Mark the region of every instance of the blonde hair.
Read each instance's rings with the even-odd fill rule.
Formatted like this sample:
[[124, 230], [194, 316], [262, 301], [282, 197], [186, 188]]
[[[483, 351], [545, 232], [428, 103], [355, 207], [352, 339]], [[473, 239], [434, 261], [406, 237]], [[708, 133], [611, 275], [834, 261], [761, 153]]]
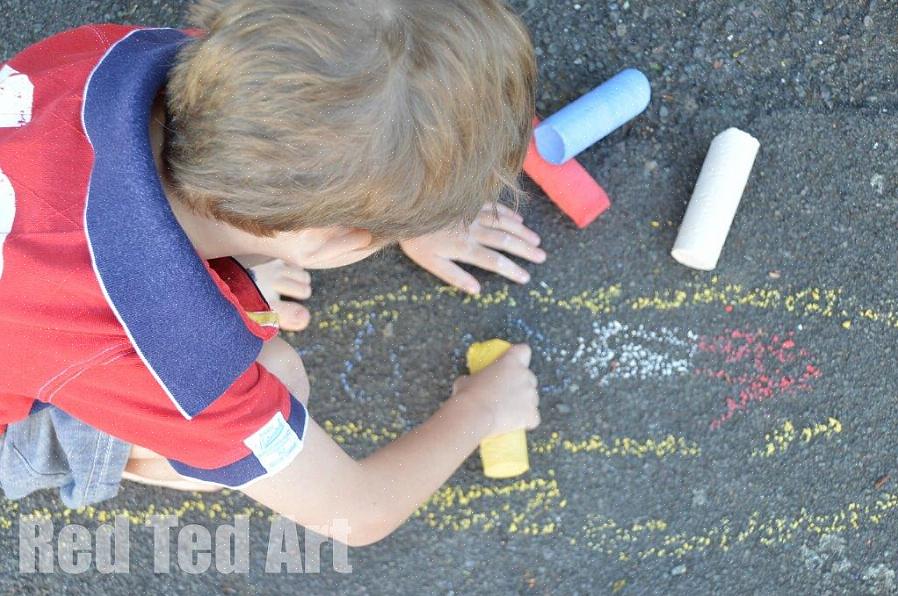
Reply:
[[536, 70], [531, 41], [523, 23], [502, 0], [198, 0], [192, 8], [190, 22], [205, 33], [180, 51], [166, 90], [169, 122], [164, 153], [168, 173], [180, 197], [191, 209], [260, 236], [315, 227], [345, 226], [366, 229], [379, 240], [398, 240], [473, 221], [483, 204], [509, 191], [516, 201], [521, 194], [518, 178], [532, 131]]

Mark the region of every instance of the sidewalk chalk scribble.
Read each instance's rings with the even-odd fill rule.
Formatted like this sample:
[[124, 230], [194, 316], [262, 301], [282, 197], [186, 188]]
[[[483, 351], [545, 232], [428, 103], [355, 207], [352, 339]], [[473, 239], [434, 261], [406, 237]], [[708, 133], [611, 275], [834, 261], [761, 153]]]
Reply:
[[713, 337], [703, 337], [697, 346], [702, 353], [715, 355], [722, 361], [715, 365], [697, 369], [697, 374], [721, 381], [730, 387], [725, 398], [726, 412], [711, 420], [711, 428], [716, 429], [732, 419], [737, 412], [744, 412], [754, 404], [780, 396], [808, 390], [813, 380], [822, 375], [816, 364], [817, 360], [809, 351], [796, 345], [793, 332], [768, 335], [760, 331], [750, 332], [739, 330], [731, 330]]
[[765, 435], [764, 439], [765, 443], [763, 447], [753, 451], [751, 456], [769, 458], [784, 453], [797, 444], [807, 444], [819, 439], [829, 439], [842, 432], [843, 428], [842, 424], [837, 418], [829, 417], [825, 421], [797, 428], [792, 421], [787, 420], [778, 427]]

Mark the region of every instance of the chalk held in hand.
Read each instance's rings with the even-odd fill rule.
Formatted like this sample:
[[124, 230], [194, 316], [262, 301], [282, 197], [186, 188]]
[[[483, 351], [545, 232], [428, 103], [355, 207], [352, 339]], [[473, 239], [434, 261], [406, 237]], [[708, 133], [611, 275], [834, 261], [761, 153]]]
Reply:
[[627, 69], [546, 119], [534, 132], [537, 147], [541, 156], [550, 163], [557, 165], [563, 164], [643, 112], [649, 104], [651, 97], [651, 87], [646, 75], [635, 69]]
[[674, 259], [682, 264], [695, 269], [710, 271], [716, 267], [754, 163], [760, 144], [752, 135], [735, 128], [731, 128], [716, 136], [712, 142], [701, 171], [671, 254]]
[[[529, 462], [525, 429], [485, 438], [480, 445], [480, 451], [484, 472], [487, 477], [500, 479], [515, 477], [529, 470]], [[467, 362], [470, 373], [474, 374], [487, 367], [500, 357], [511, 347], [510, 343], [500, 339], [493, 339], [488, 341], [471, 344], [467, 352]]]

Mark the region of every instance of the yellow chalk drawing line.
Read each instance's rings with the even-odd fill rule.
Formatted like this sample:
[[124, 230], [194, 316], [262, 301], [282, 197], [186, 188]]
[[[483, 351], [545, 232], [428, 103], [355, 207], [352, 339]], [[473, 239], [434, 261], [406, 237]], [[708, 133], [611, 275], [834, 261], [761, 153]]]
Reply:
[[676, 455], [694, 457], [701, 455], [701, 449], [697, 443], [672, 435], [668, 435], [659, 440], [651, 438], [640, 440], [627, 437], [620, 437], [614, 438], [607, 442], [599, 435], [592, 435], [588, 439], [577, 441], [561, 440], [559, 433], [553, 432], [548, 440], [534, 442], [531, 447], [531, 452], [543, 454], [550, 453], [560, 448], [574, 454], [583, 452], [610, 458], [615, 457], [633, 457], [640, 458], [652, 456], [662, 459], [666, 457]]
[[765, 435], [765, 445], [761, 448], [753, 451], [751, 456], [769, 458], [787, 451], [797, 442], [801, 444], [807, 444], [821, 438], [829, 440], [832, 436], [842, 433], [842, 423], [837, 419], [830, 417], [824, 422], [818, 423], [798, 429], [788, 420], [783, 423], [781, 428], [777, 428]]
[[[463, 486], [446, 485], [436, 492], [413, 516], [435, 529], [459, 531], [478, 528], [484, 531], [500, 529], [508, 533], [518, 533], [526, 535], [543, 535], [555, 533], [557, 512], [566, 507], [567, 501], [563, 499], [553, 470], [547, 470], [547, 477], [520, 479], [514, 482]], [[270, 519], [274, 516], [270, 510], [252, 505], [233, 510], [224, 503], [207, 501], [217, 497], [193, 495], [184, 499], [176, 506], [157, 506], [152, 504], [140, 510], [88, 506], [76, 509], [51, 510], [47, 508], [21, 509], [18, 502], [4, 500], [0, 515], [0, 529], [12, 528], [14, 518], [19, 517], [24, 520], [37, 519], [50, 519], [64, 524], [88, 521], [103, 523], [111, 522], [118, 516], [124, 516], [134, 525], [144, 525], [155, 515], [197, 518], [205, 518], [212, 522], [232, 522], [235, 515], [243, 515], [252, 518]], [[513, 504], [508, 497], [524, 495], [527, 500], [520, 506]], [[223, 491], [220, 495], [227, 497], [231, 491]]]
[[738, 306], [747, 306], [763, 309], [783, 308], [787, 312], [805, 315], [816, 315], [828, 318], [844, 312], [839, 307], [842, 291], [837, 289], [808, 288], [786, 293], [774, 288], [745, 288], [738, 284], [722, 284], [715, 275], [709, 283], [690, 286], [685, 290], [665, 290], [649, 296], [637, 297], [627, 302], [632, 310], [671, 310], [693, 305], [716, 304]]
[[361, 439], [376, 444], [394, 440], [402, 434], [402, 430], [395, 430], [384, 428], [377, 430], [351, 422], [345, 423], [335, 423], [330, 420], [325, 420], [323, 427], [334, 439], [338, 444], [344, 444], [348, 442], [352, 439]]
[[[111, 522], [118, 516], [124, 516], [134, 525], [145, 525], [152, 516], [205, 517], [210, 521], [233, 522], [234, 517], [238, 515], [260, 518], [269, 518], [273, 516], [270, 510], [251, 505], [238, 509], [233, 509], [221, 502], [208, 502], [213, 496], [201, 496], [196, 493], [184, 493], [192, 495], [182, 500], [177, 506], [158, 506], [151, 504], [142, 509], [136, 510], [125, 508], [87, 506], [75, 509], [65, 508], [58, 510], [52, 510], [45, 508], [22, 509], [16, 501], [5, 501], [0, 512], [0, 528], [8, 529], [12, 526], [14, 518], [19, 517], [24, 520], [35, 519], [49, 519], [66, 524], [90, 521], [101, 523]], [[227, 496], [231, 491], [223, 491], [221, 496]]]
[[377, 315], [387, 320], [395, 320], [399, 315], [399, 311], [393, 307], [406, 303], [413, 304], [428, 304], [434, 301], [435, 297], [444, 294], [459, 295], [459, 291], [454, 288], [447, 286], [438, 287], [432, 291], [419, 294], [410, 293], [408, 285], [404, 285], [396, 292], [389, 292], [375, 295], [365, 299], [355, 299], [340, 301], [332, 304], [319, 313], [319, 320], [317, 325], [320, 329], [339, 328], [351, 324], [363, 324], [373, 315]]
[[[670, 531], [670, 526], [664, 519], [656, 519], [627, 526], [608, 518], [593, 515], [584, 527], [582, 537], [569, 539], [571, 544], [584, 544], [589, 548], [622, 561], [633, 561], [654, 558], [682, 557], [692, 553], [714, 550], [727, 551], [735, 545], [753, 541], [768, 547], [792, 544], [798, 536], [837, 534], [881, 523], [898, 508], [898, 494], [887, 494], [872, 503], [865, 505], [853, 502], [829, 514], [814, 514], [803, 508], [795, 516], [769, 516], [763, 522], [761, 512], [753, 512], [739, 530], [735, 528], [729, 518], [723, 518], [715, 525], [697, 534]], [[639, 548], [641, 544], [649, 548]]]
[[[666, 311], [701, 305], [741, 306], [769, 310], [780, 309], [795, 315], [838, 320], [843, 328], [850, 329], [853, 318], [877, 322], [892, 328], [898, 328], [898, 313], [860, 306], [852, 298], [843, 296], [842, 289], [810, 288], [787, 290], [768, 287], [745, 287], [739, 284], [724, 283], [715, 275], [709, 282], [685, 284], [682, 288], [665, 290], [648, 295], [629, 297], [625, 296], [620, 285], [584, 291], [572, 296], [558, 296], [552, 288], [544, 283], [528, 292], [530, 301], [544, 312], [552, 308], [573, 312], [586, 311], [593, 315], [625, 311]], [[396, 307], [409, 304], [429, 304], [443, 296], [455, 296], [462, 304], [485, 308], [501, 305], [513, 308], [517, 306], [517, 300], [510, 295], [508, 286], [476, 297], [462, 294], [454, 288], [442, 287], [420, 294], [412, 293], [407, 286], [402, 286], [398, 291], [379, 294], [367, 299], [342, 301], [332, 304], [319, 314], [318, 328], [323, 329], [335, 329], [354, 324], [365, 324], [373, 314], [392, 321], [399, 317], [400, 312]]]
[[[561, 450], [572, 454], [585, 453], [609, 458], [620, 457], [654, 457], [661, 459], [677, 455], [683, 457], [699, 457], [703, 451], [697, 442], [670, 434], [660, 438], [637, 439], [630, 437], [617, 437], [607, 440], [600, 435], [592, 435], [585, 439], [578, 440], [562, 439], [560, 433], [554, 432], [546, 439], [531, 442], [530, 453], [549, 454]], [[764, 435], [764, 446], [752, 450], [752, 457], [762, 457], [767, 458], [784, 453], [797, 444], [808, 444], [821, 439], [828, 440], [842, 432], [842, 424], [837, 418], [829, 417], [825, 421], [798, 428], [791, 420], [786, 420], [781, 426]], [[326, 419], [323, 427], [341, 445], [354, 441], [363, 440], [376, 445], [399, 438], [403, 431], [384, 428], [377, 430], [352, 422], [338, 424]]]
[[[546, 454], [554, 452], [560, 449], [572, 454], [585, 453], [611, 458], [616, 457], [632, 457], [641, 458], [651, 456], [661, 459], [676, 455], [691, 457], [701, 456], [701, 448], [696, 442], [669, 434], [660, 439], [649, 438], [640, 440], [629, 437], [615, 437], [607, 441], [599, 435], [595, 434], [583, 440], [562, 440], [558, 432], [552, 432], [548, 439], [533, 441], [530, 449], [531, 453]], [[340, 444], [345, 444], [354, 440], [364, 440], [376, 444], [393, 440], [399, 437], [403, 431], [383, 428], [376, 430], [353, 422], [337, 424], [330, 420], [323, 422], [324, 429]]]
[[[548, 470], [546, 478], [521, 479], [505, 484], [476, 484], [468, 487], [446, 486], [438, 491], [413, 515], [434, 529], [460, 531], [478, 529], [486, 532], [497, 528], [511, 534], [538, 535], [552, 534], [556, 532], [558, 511], [566, 507], [567, 502], [562, 496], [553, 470]], [[514, 495], [526, 495], [526, 502], [521, 506], [514, 505], [508, 498]]]
[[[661, 459], [676, 455], [683, 457], [699, 457], [703, 452], [698, 443], [670, 434], [660, 439], [636, 439], [629, 437], [615, 437], [607, 441], [600, 435], [592, 435], [586, 439], [579, 440], [561, 439], [560, 433], [554, 432], [547, 439], [531, 441], [530, 453], [547, 454], [554, 453], [560, 449], [569, 453], [587, 453], [603, 457], [654, 457]], [[752, 451], [752, 457], [772, 457], [786, 452], [797, 443], [806, 445], [819, 439], [829, 439], [842, 432], [842, 422], [830, 416], [827, 420], [797, 429], [791, 420], [786, 420], [781, 426], [764, 435], [764, 445]], [[323, 427], [341, 445], [356, 440], [367, 441], [376, 445], [399, 438], [403, 431], [384, 428], [377, 430], [352, 422], [337, 424], [330, 420], [326, 420]]]

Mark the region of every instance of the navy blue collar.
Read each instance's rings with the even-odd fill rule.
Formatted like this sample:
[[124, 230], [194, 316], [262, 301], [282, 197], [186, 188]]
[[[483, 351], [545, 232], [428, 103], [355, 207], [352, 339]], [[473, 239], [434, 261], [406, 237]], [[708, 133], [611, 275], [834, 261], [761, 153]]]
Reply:
[[83, 125], [95, 155], [85, 209], [85, 227], [95, 272], [110, 305], [146, 366], [183, 415], [190, 418], [207, 408], [253, 363], [262, 347], [262, 340], [250, 332], [234, 305], [222, 294], [174, 216], [161, 185], [150, 146], [149, 131], [150, 109], [160, 89], [164, 86], [179, 49], [191, 39], [185, 33], [172, 29], [145, 29], [133, 31], [115, 44], [97, 65], [88, 82], [84, 97]]

